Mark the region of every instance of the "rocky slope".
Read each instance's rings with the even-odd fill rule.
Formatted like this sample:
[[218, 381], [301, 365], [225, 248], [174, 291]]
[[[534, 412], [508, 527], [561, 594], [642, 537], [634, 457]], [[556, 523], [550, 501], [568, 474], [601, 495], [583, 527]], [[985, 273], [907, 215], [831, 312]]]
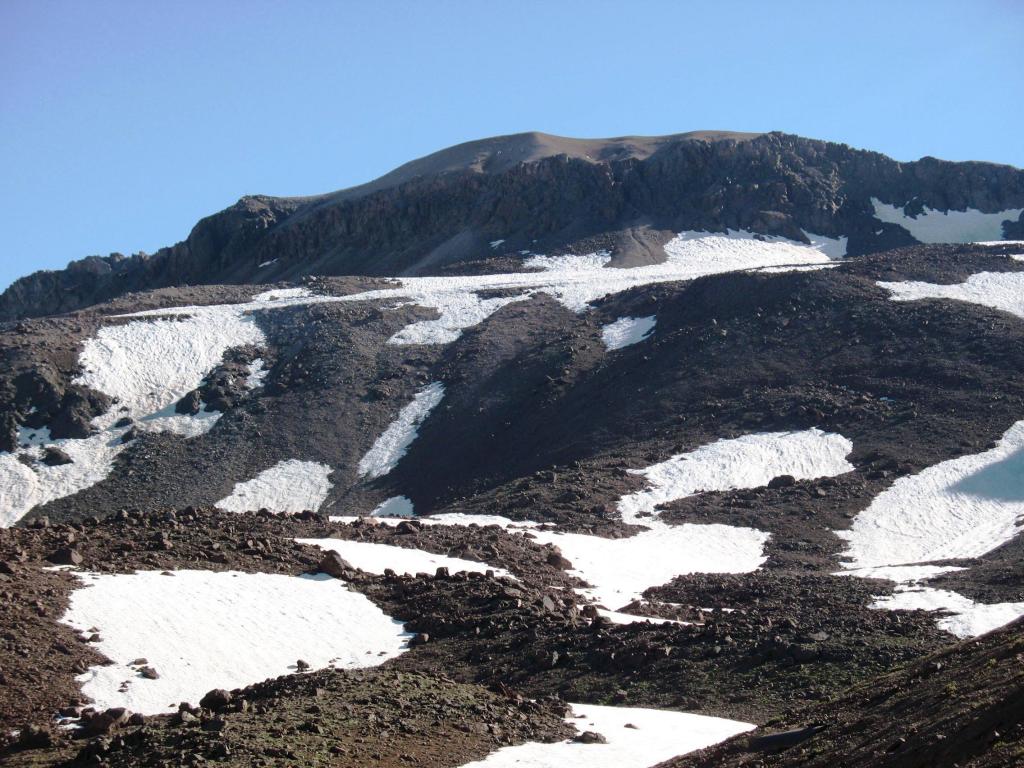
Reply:
[[72, 263], [66, 270], [39, 272], [17, 281], [0, 296], [0, 318], [9, 320], [72, 311], [136, 291], [163, 287], [218, 283], [265, 283], [311, 275], [439, 274], [453, 264], [498, 258], [522, 252], [610, 249], [619, 264], [648, 264], [665, 258], [661, 247], [676, 232], [686, 230], [744, 230], [805, 240], [806, 233], [847, 238], [849, 254], [874, 252], [918, 242], [904, 227], [875, 219], [872, 197], [917, 216], [925, 210], [1011, 212], [989, 239], [1024, 237], [1024, 171], [986, 163], [951, 163], [929, 158], [902, 164], [879, 154], [779, 133], [759, 135], [722, 132], [698, 132], [671, 136], [581, 140], [531, 133], [487, 139], [450, 148], [410, 163], [373, 182], [331, 194], [305, 198], [244, 197], [228, 209], [200, 221], [185, 241], [151, 255], [91, 257]]
[[[247, 202], [207, 243], [220, 269], [182, 244], [177, 257], [205, 284], [144, 290], [171, 262], [171, 254], [120, 266], [125, 294], [100, 280], [50, 310], [89, 306], [0, 326], [0, 758], [10, 765], [421, 765], [437, 767], [724, 765], [1013, 765], [1020, 755], [1019, 616], [1024, 616], [1024, 473], [1024, 249], [1019, 242], [933, 243], [1010, 236], [1020, 213], [1019, 170], [925, 162], [901, 166], [878, 156], [786, 136], [703, 135], [589, 142], [528, 135], [464, 145], [413, 163], [368, 186], [314, 199]], [[484, 246], [420, 263], [436, 237], [452, 237], [471, 227]], [[270, 275], [350, 271], [264, 284], [256, 263]], [[386, 249], [357, 264], [359, 238]], [[509, 227], [487, 229], [499, 208]], [[333, 256], [306, 258], [329, 242]]]

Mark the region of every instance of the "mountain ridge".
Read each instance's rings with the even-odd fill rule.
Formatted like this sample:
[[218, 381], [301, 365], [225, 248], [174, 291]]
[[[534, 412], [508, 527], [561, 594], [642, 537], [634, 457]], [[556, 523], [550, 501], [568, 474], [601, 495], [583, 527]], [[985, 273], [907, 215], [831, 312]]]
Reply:
[[[1024, 170], [983, 162], [955, 163], [928, 158], [903, 164], [878, 153], [780, 133], [754, 134], [702, 131], [658, 137], [619, 137], [612, 139], [573, 139], [538, 133], [514, 134], [460, 144], [409, 162], [367, 184], [309, 197], [244, 196], [233, 205], [198, 222], [185, 240], [149, 255], [90, 257], [71, 262], [64, 270], [42, 271], [20, 278], [0, 295], [0, 321], [78, 310], [133, 291], [205, 283], [238, 284], [266, 283], [318, 274], [386, 276], [439, 273], [496, 258], [515, 258], [521, 252], [580, 252], [605, 248], [621, 266], [661, 262], [664, 242], [677, 231], [739, 229], [806, 242], [806, 233], [848, 237], [850, 254], [874, 252], [917, 242], [905, 228], [879, 221], [870, 207], [873, 197], [915, 216], [923, 210], [996, 212], [1024, 208]], [[1003, 237], [1024, 237], [1024, 224], [1019, 215], [1003, 228]]]

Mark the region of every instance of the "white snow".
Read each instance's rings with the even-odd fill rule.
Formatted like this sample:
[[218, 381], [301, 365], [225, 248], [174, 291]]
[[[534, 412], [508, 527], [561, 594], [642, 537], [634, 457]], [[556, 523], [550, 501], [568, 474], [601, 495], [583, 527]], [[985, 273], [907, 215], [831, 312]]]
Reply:
[[977, 557], [1011, 540], [1024, 526], [1024, 420], [1010, 427], [993, 449], [940, 463], [913, 475], [899, 478], [855, 518], [850, 530], [835, 532], [849, 544], [842, 556], [849, 559], [848, 568], [872, 568], [891, 565], [920, 564], [948, 559]]
[[103, 432], [85, 439], [46, 440], [47, 444], [59, 448], [67, 453], [74, 463], [58, 466], [48, 466], [40, 462], [27, 466], [18, 459], [19, 454], [39, 459], [43, 451], [37, 446], [14, 453], [0, 453], [0, 527], [6, 527], [15, 523], [34, 507], [85, 489], [104, 479], [109, 473], [116, 455], [125, 447], [119, 440], [125, 430]]
[[602, 338], [606, 348], [611, 351], [644, 341], [653, 331], [656, 324], [656, 316], [648, 316], [644, 317], [623, 317], [602, 327]]
[[938, 620], [936, 625], [961, 639], [980, 635], [1002, 626], [1024, 615], [1024, 602], [988, 604], [977, 603], [955, 592], [912, 585], [897, 586], [893, 595], [879, 598], [870, 607], [891, 610], [945, 611], [951, 614]]
[[371, 517], [390, 518], [406, 518], [414, 516], [414, 507], [412, 502], [408, 497], [404, 496], [394, 496], [387, 499], [375, 508], [371, 513]]
[[627, 538], [613, 539], [590, 535], [534, 529], [531, 534], [540, 544], [549, 543], [556, 545], [573, 566], [569, 573], [586, 581], [591, 587], [580, 592], [608, 609], [618, 609], [639, 598], [647, 588], [664, 584], [676, 576], [693, 573], [741, 573], [755, 570], [766, 561], [762, 551], [770, 535], [750, 528], [716, 524], [705, 525], [689, 524], [674, 526], [652, 520], [650, 529]]
[[655, 506], [703, 491], [753, 488], [767, 485], [775, 476], [790, 475], [799, 480], [835, 476], [855, 469], [845, 458], [852, 450], [852, 442], [840, 435], [810, 429], [805, 431], [753, 434], [733, 439], [720, 440], [640, 470], [629, 470], [634, 474], [642, 475], [651, 485], [649, 489], [625, 496], [618, 504], [624, 523], [639, 523], [641, 513], [656, 513]]
[[261, 358], [256, 358], [248, 364], [245, 382], [246, 388], [252, 390], [262, 387], [270, 370], [265, 367], [265, 361]]
[[205, 307], [204, 312], [178, 319], [135, 320], [119, 325], [111, 325], [101, 328], [95, 337], [85, 341], [79, 361], [84, 371], [73, 381], [115, 397], [126, 411], [113, 409], [96, 421], [98, 426], [106, 427], [122, 416], [137, 418], [163, 410], [200, 385], [206, 375], [221, 362], [224, 352], [232, 347], [249, 344], [262, 345], [266, 339], [250, 316], [244, 316], [229, 306]]
[[895, 282], [878, 282], [879, 286], [889, 291], [894, 301], [912, 301], [933, 298], [954, 300], [978, 304], [1008, 312], [1024, 319], [1024, 272], [1008, 272], [1002, 273], [982, 272], [970, 276], [964, 283], [946, 285], [915, 281]]
[[654, 513], [657, 504], [705, 491], [763, 486], [776, 476], [787, 474], [804, 479], [838, 475], [853, 468], [845, 459], [853, 444], [841, 436], [813, 429], [799, 432], [750, 435], [731, 440], [722, 440], [635, 472], [646, 477], [652, 488], [623, 497], [618, 504], [623, 520], [648, 529], [633, 536], [619, 539], [539, 529], [536, 522], [513, 521], [499, 516], [450, 514], [419, 518], [426, 524], [495, 524], [510, 530], [527, 528], [538, 544], [555, 544], [574, 567], [570, 572], [591, 585], [580, 593], [613, 610], [640, 598], [645, 589], [666, 583], [676, 576], [692, 573], [738, 573], [756, 570], [766, 560], [762, 550], [770, 534], [750, 528], [715, 524], [668, 525], [651, 516], [642, 517], [640, 513]]
[[265, 261], [259, 264], [258, 265], [258, 269], [261, 269], [271, 265], [277, 262], [279, 260], [276, 258], [271, 260]]
[[434, 382], [420, 390], [409, 404], [402, 408], [397, 417], [380, 436], [359, 462], [358, 469], [360, 475], [372, 479], [386, 475], [395, 468], [417, 436], [419, 427], [444, 397], [444, 385], [438, 382]]
[[[372, 602], [331, 577], [198, 571], [178, 571], [171, 575], [150, 571], [131, 574], [80, 574], [87, 586], [73, 592], [63, 622], [80, 631], [98, 627], [101, 640], [93, 646], [115, 664], [92, 667], [78, 678], [84, 692], [99, 709], [122, 706], [145, 715], [173, 711], [182, 700], [195, 703], [211, 688], [231, 689], [293, 671], [300, 657], [316, 669], [332, 665], [345, 668], [374, 666], [405, 651], [407, 636], [400, 623], [386, 616]], [[144, 679], [130, 662], [141, 657], [160, 675], [156, 680]], [[127, 690], [119, 690], [126, 680]]]
[[875, 217], [881, 221], [902, 226], [920, 243], [964, 243], [982, 241], [998, 241], [1003, 235], [1003, 221], [1018, 219], [1024, 209], [1009, 209], [995, 213], [983, 213], [975, 209], [946, 212], [924, 207], [923, 213], [915, 217], [905, 214], [903, 208], [871, 198]]
[[511, 576], [505, 569], [496, 568], [480, 562], [435, 554], [422, 550], [370, 542], [325, 538], [323, 539], [295, 539], [300, 543], [334, 551], [355, 567], [370, 573], [383, 574], [386, 569], [391, 569], [400, 574], [434, 573], [439, 567], [448, 568], [451, 573], [462, 572], [483, 573], [490, 569], [497, 576]]
[[231, 494], [216, 503], [217, 507], [227, 511], [238, 512], [254, 511], [265, 508], [273, 512], [297, 513], [306, 510], [317, 511], [326, 498], [332, 486], [328, 479], [332, 471], [330, 466], [316, 462], [293, 460], [281, 461], [271, 468], [261, 472], [251, 480], [235, 484]]
[[497, 239], [489, 242], [489, 244], [492, 249], [495, 249], [506, 241], [503, 239]]
[[658, 617], [637, 615], [604, 609], [598, 608], [599, 615], [618, 625], [625, 625], [648, 622], [654, 624], [685, 624], [685, 622]]
[[461, 768], [648, 768], [671, 758], [706, 747], [755, 728], [752, 724], [724, 719], [664, 710], [579, 704], [570, 704], [572, 715], [567, 719], [579, 732], [592, 731], [603, 734], [608, 744], [585, 744], [568, 741], [549, 744], [534, 742], [501, 748], [482, 760], [465, 764]]
[[[306, 288], [273, 289], [254, 295], [249, 302], [227, 305], [170, 307], [116, 317], [121, 324], [106, 326], [85, 343], [79, 360], [83, 371], [74, 381], [116, 397], [120, 404], [93, 421], [105, 436], [79, 446], [79, 452], [92, 450], [92, 456], [82, 456], [82, 465], [92, 467], [88, 473], [64, 469], [58, 474], [62, 479], [74, 475], [74, 482], [35, 473], [38, 489], [10, 457], [0, 457], [0, 477], [14, 484], [0, 494], [0, 521], [13, 522], [27, 512], [33, 500], [54, 498], [83, 489], [107, 476], [120, 445], [110, 447], [124, 432], [111, 427], [123, 415], [135, 419], [141, 429], [174, 431], [188, 438], [211, 428], [220, 415], [203, 412], [192, 418], [169, 410], [182, 396], [199, 386], [229, 348], [246, 345], [264, 346], [267, 340], [253, 318], [256, 312], [294, 306], [353, 301], [409, 302], [438, 312], [438, 319], [410, 323], [387, 341], [393, 344], [446, 344], [458, 338], [463, 330], [478, 324], [502, 307], [542, 292], [552, 296], [572, 311], [583, 312], [593, 301], [637, 286], [690, 279], [723, 272], [771, 267], [798, 268], [821, 264], [823, 258], [840, 253], [843, 237], [833, 240], [810, 234], [811, 246], [775, 237], [757, 239], [748, 232], [709, 233], [683, 232], [664, 247], [668, 258], [664, 263], [633, 268], [609, 268], [610, 255], [604, 252], [577, 256], [532, 256], [525, 263], [540, 272], [489, 275], [403, 278], [392, 281], [392, 287], [345, 296], [317, 296]], [[504, 291], [507, 295], [481, 299], [481, 291]]]

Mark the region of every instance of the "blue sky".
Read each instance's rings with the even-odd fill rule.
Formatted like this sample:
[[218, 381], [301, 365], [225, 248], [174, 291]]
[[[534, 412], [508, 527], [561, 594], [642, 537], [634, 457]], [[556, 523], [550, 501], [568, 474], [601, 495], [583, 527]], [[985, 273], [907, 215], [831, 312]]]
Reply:
[[671, 133], [698, 129], [781, 130], [877, 150], [907, 161], [927, 154], [950, 159], [983, 159], [1024, 166], [1024, 55], [1024, 3], [1013, 0], [862, 2], [515, 2], [379, 2], [180, 0], [174, 2], [5, 0], [0, 5], [0, 287], [35, 269], [56, 268], [84, 255], [155, 250], [184, 238], [195, 221], [250, 193], [289, 195], [320, 193], [368, 180], [407, 160], [464, 140], [531, 129], [576, 137]]

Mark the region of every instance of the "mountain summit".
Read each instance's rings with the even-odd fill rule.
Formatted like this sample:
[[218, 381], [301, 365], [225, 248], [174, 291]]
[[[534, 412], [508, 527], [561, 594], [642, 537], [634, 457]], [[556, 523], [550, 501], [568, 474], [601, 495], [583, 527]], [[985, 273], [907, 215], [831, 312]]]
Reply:
[[[759, 134], [703, 131], [666, 136], [576, 140], [539, 133], [516, 134], [460, 144], [406, 164], [374, 181], [329, 194], [297, 198], [246, 196], [228, 209], [201, 220], [184, 241], [150, 255], [91, 257], [71, 263], [65, 270], [34, 273], [15, 282], [0, 297], [0, 318], [9, 320], [75, 310], [134, 291], [195, 284], [260, 284], [312, 275], [435, 275], [468, 270], [504, 271], [517, 254], [609, 250], [616, 265], [652, 264], [665, 260], [663, 246], [677, 231], [742, 231], [808, 242], [808, 233], [847, 240], [850, 256], [916, 243], [1024, 237], [1024, 170], [985, 163], [951, 163], [929, 158], [902, 164], [879, 154], [779, 133]], [[913, 225], [938, 213], [1007, 214], [988, 221], [981, 239], [969, 217], [940, 233]]]

